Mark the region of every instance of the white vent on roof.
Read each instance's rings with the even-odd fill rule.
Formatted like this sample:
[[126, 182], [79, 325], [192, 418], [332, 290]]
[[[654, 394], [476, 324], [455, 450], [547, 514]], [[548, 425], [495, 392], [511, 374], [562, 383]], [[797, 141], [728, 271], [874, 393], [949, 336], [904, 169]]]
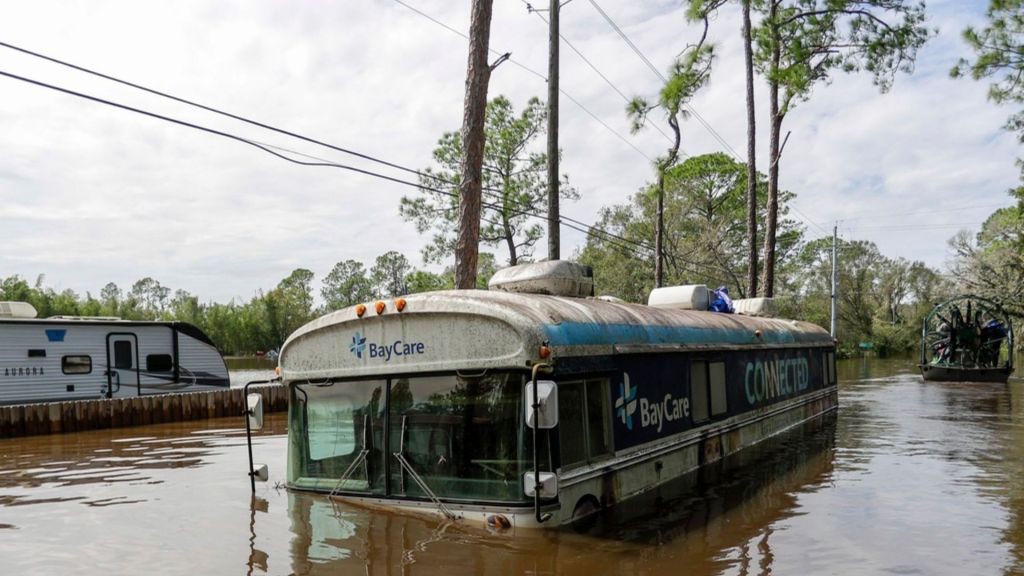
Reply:
[[31, 304], [24, 302], [18, 302], [9, 301], [5, 302], [0, 302], [0, 317], [13, 318], [37, 318], [37, 311]]
[[732, 300], [736, 313], [750, 316], [767, 317], [776, 317], [776, 307], [772, 298], [753, 298]]
[[706, 311], [709, 307], [709, 293], [706, 285], [685, 285], [657, 288], [650, 293], [648, 305], [654, 307]]
[[593, 275], [590, 267], [567, 261], [555, 260], [519, 265], [500, 270], [489, 280], [489, 289], [509, 292], [542, 294], [575, 297], [587, 297], [593, 295]]

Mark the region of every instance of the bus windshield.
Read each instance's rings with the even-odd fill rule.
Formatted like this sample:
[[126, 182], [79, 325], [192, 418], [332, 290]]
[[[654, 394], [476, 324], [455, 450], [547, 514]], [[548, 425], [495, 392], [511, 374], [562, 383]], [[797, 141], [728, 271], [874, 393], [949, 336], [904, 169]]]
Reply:
[[[297, 385], [290, 415], [291, 442], [289, 480], [297, 488], [365, 493], [376, 496], [428, 497], [421, 483], [441, 498], [480, 501], [523, 501], [522, 474], [532, 469], [532, 432], [524, 426], [522, 392], [526, 377], [520, 372], [488, 372], [474, 375], [453, 374]], [[542, 470], [550, 470], [546, 432], [541, 443]]]

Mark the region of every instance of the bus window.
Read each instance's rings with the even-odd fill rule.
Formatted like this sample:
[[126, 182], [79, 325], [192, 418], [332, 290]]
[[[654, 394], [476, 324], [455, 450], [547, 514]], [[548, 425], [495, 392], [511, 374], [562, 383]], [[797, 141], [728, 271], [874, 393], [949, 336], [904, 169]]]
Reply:
[[612, 453], [611, 428], [609, 420], [611, 413], [608, 386], [608, 380], [588, 380], [586, 384], [586, 395], [589, 451], [589, 456], [593, 458]]
[[718, 416], [727, 412], [726, 378], [725, 371], [725, 364], [722, 362], [714, 362], [709, 364], [709, 374], [711, 398], [711, 410], [712, 416]]
[[706, 421], [709, 417], [708, 410], [708, 374], [707, 363], [703, 361], [693, 361], [691, 364], [690, 376], [691, 374], [691, 406], [694, 424]]
[[558, 383], [559, 407], [559, 432], [561, 452], [561, 464], [564, 469], [587, 461], [585, 419], [585, 395], [584, 382], [577, 382]]
[[368, 490], [381, 491], [383, 487], [380, 471], [382, 467], [381, 452], [386, 382], [381, 380], [322, 384], [310, 384], [299, 387], [306, 400], [304, 409], [294, 412], [295, 418], [288, 424], [295, 427], [295, 434], [305, 438], [308, 448], [297, 463], [299, 470], [299, 482], [312, 486], [335, 488], [342, 475], [357, 458], [364, 462], [351, 471], [344, 488], [350, 490]]
[[604, 379], [558, 383], [559, 403], [559, 431], [562, 469], [569, 468], [590, 462], [598, 457], [612, 453], [608, 381]]
[[[390, 467], [389, 489], [393, 495], [428, 497], [416, 479], [422, 480], [437, 496], [490, 501], [518, 501], [523, 499], [521, 479], [528, 466], [532, 469], [532, 436], [524, 434], [522, 398], [524, 374], [515, 372], [489, 372], [475, 375], [451, 374], [390, 379], [389, 409], [390, 443], [389, 451]], [[544, 434], [539, 445], [544, 448]]]

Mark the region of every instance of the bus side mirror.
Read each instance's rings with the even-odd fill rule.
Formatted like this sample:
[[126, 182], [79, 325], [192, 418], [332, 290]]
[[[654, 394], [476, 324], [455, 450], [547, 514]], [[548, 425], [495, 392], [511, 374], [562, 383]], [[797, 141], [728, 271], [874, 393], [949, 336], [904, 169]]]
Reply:
[[247, 410], [246, 415], [249, 427], [253, 430], [260, 430], [263, 426], [263, 416], [262, 395], [258, 393], [252, 393], [247, 395]]
[[537, 492], [538, 480], [539, 480], [540, 489], [539, 494], [541, 499], [548, 499], [557, 497], [558, 493], [558, 477], [555, 473], [547, 472], [539, 472], [539, 479], [534, 472], [526, 472], [523, 477], [524, 492], [527, 497], [533, 498]]
[[536, 381], [536, 389], [537, 395], [535, 400], [534, 393], [535, 386], [532, 381], [527, 383], [524, 390], [526, 423], [528, 427], [539, 429], [552, 429], [558, 424], [558, 409], [557, 386], [555, 381]]
[[269, 472], [267, 464], [258, 464], [253, 467], [251, 474], [257, 481], [263, 482], [267, 482], [269, 478]]

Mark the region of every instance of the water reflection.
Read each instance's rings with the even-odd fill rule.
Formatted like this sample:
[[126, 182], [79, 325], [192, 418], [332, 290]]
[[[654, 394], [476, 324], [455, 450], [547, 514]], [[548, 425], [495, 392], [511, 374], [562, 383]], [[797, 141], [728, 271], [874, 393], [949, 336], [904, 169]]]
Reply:
[[[235, 532], [247, 510], [245, 434], [240, 418], [0, 440], [0, 554], [2, 574], [139, 574], [238, 573], [227, 568], [246, 556], [226, 536]], [[278, 441], [283, 449], [284, 418], [273, 415], [268, 420], [268, 435], [257, 437], [258, 447]], [[211, 570], [195, 570], [197, 565]]]
[[730, 458], [712, 468], [683, 478], [591, 519], [586, 525], [554, 532], [522, 531], [512, 534], [495, 534], [466, 526], [366, 510], [303, 493], [290, 493], [288, 498], [293, 536], [291, 550], [293, 574], [333, 574], [359, 571], [372, 574], [443, 573], [452, 569], [477, 574], [533, 573], [538, 574], [570, 574], [622, 572], [685, 565], [693, 573], [715, 573], [734, 565], [744, 574], [770, 573], [772, 564], [771, 525], [797, 513], [797, 494], [812, 492], [827, 484], [831, 471], [836, 428], [834, 416], [801, 428]]

